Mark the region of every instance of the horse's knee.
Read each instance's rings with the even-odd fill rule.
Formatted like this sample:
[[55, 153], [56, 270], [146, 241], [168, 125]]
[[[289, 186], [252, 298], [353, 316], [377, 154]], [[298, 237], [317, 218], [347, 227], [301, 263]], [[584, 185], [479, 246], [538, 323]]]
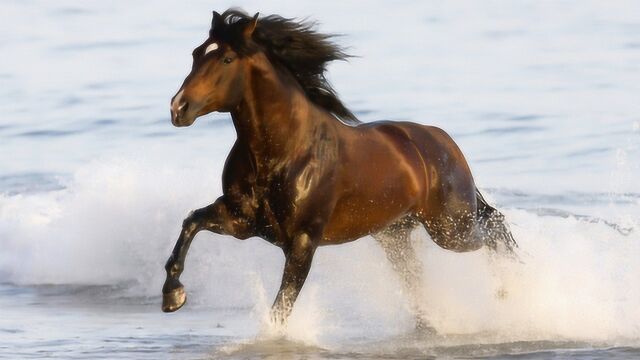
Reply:
[[183, 222], [183, 231], [196, 233], [202, 230], [205, 230], [220, 234], [230, 235], [239, 239], [246, 239], [255, 235], [255, 233], [251, 216], [240, 214], [236, 211], [228, 209], [223, 198], [219, 198], [216, 202], [206, 207], [195, 210], [188, 215]]
[[197, 216], [195, 215], [195, 211], [191, 211], [183, 221], [182, 226], [183, 230], [195, 230], [195, 228], [197, 224]]
[[212, 216], [210, 206], [207, 207], [191, 211], [183, 221], [182, 226], [183, 231], [188, 232], [197, 232], [203, 229], [206, 220]]

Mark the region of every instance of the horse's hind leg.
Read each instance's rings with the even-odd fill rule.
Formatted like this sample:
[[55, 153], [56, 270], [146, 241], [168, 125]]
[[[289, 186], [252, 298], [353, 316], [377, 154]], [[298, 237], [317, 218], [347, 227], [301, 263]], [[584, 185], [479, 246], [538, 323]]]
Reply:
[[480, 249], [484, 244], [483, 238], [480, 235], [477, 228], [475, 219], [465, 217], [447, 217], [432, 218], [422, 223], [434, 242], [442, 248], [456, 252], [468, 252]]
[[426, 317], [419, 307], [422, 302], [421, 283], [422, 285], [422, 266], [421, 262], [417, 257], [409, 237], [411, 232], [419, 223], [409, 217], [406, 217], [394, 223], [382, 231], [372, 236], [381, 244], [385, 252], [387, 258], [390, 262], [394, 271], [400, 276], [404, 289], [408, 293], [411, 309], [416, 317], [416, 328], [422, 330], [434, 331], [426, 319]]
[[482, 236], [486, 245], [492, 250], [496, 252], [502, 250], [508, 255], [517, 258], [515, 250], [518, 246], [511, 232], [503, 214], [495, 208], [488, 204], [478, 189], [476, 189], [478, 226], [480, 230], [480, 236]]
[[477, 210], [475, 195], [473, 192], [465, 191], [452, 192], [440, 197], [441, 200], [434, 201], [425, 208], [418, 212], [418, 219], [424, 226], [434, 242], [441, 247], [447, 250], [458, 252], [466, 252], [478, 250], [484, 245], [483, 238], [479, 236], [476, 216]]
[[434, 242], [441, 247], [448, 250], [459, 252], [475, 251], [486, 245], [492, 251], [497, 251], [503, 246], [508, 254], [513, 254], [517, 244], [514, 239], [503, 216], [499, 211], [487, 204], [480, 192], [475, 190], [476, 201], [463, 201], [454, 198], [445, 203], [440, 212], [420, 219]]

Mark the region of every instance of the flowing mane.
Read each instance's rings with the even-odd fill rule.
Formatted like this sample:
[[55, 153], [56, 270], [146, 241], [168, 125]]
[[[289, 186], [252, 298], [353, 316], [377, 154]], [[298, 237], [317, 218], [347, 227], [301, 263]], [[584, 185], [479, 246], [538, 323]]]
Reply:
[[[325, 76], [326, 67], [329, 62], [336, 60], [346, 60], [349, 56], [341, 47], [329, 40], [335, 35], [322, 34], [315, 31], [315, 23], [285, 18], [275, 15], [270, 15], [259, 19], [253, 34], [253, 40], [272, 62], [288, 70], [299, 83], [308, 97], [312, 102], [328, 111], [345, 123], [352, 124], [360, 123], [356, 116], [342, 103], [337, 94]], [[252, 44], [247, 44], [241, 35], [244, 28], [253, 18], [247, 14], [237, 9], [229, 9], [219, 16], [222, 21], [214, 19], [210, 33], [213, 38], [220, 38], [241, 54], [247, 54], [257, 50]]]

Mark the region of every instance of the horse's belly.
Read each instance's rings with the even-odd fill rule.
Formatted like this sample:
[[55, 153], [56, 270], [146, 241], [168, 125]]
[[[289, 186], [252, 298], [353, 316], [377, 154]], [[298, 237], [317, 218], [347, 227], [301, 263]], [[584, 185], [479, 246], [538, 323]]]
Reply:
[[391, 198], [381, 198], [369, 200], [353, 197], [338, 202], [324, 230], [323, 237], [319, 245], [324, 245], [339, 244], [352, 241], [367, 235], [379, 232], [399, 218], [403, 217], [411, 210], [413, 201], [409, 199]]

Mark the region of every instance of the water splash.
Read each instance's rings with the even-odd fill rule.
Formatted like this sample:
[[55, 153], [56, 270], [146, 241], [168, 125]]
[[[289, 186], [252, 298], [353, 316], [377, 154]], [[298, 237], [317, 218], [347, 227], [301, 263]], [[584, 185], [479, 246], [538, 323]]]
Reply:
[[[457, 334], [467, 341], [471, 338], [488, 342], [555, 339], [615, 342], [640, 337], [640, 286], [640, 239], [637, 216], [630, 232], [625, 235], [603, 222], [582, 220], [571, 216], [560, 217], [513, 209], [504, 209], [521, 248], [522, 263], [491, 257], [484, 251], [462, 254], [445, 251], [434, 245], [423, 230], [414, 232], [412, 237], [425, 268], [423, 308], [440, 334]], [[218, 174], [197, 167], [178, 169], [129, 158], [91, 163], [84, 166], [60, 190], [0, 196], [0, 271], [5, 281], [22, 284], [128, 284], [122, 296], [146, 297], [157, 302], [164, 275], [163, 266], [178, 233], [181, 221], [190, 209], [210, 203], [219, 191]], [[340, 246], [321, 248], [317, 252], [309, 279], [297, 303], [287, 331], [272, 327], [269, 322], [269, 308], [278, 288], [284, 259], [281, 250], [259, 239], [240, 241], [214, 234], [202, 233], [196, 239], [188, 258], [183, 279], [189, 294], [188, 306], [242, 308], [254, 315], [259, 341], [278, 341], [282, 339], [307, 346], [324, 346], [367, 338], [386, 337], [413, 331], [413, 321], [406, 298], [382, 251], [371, 237]]]

